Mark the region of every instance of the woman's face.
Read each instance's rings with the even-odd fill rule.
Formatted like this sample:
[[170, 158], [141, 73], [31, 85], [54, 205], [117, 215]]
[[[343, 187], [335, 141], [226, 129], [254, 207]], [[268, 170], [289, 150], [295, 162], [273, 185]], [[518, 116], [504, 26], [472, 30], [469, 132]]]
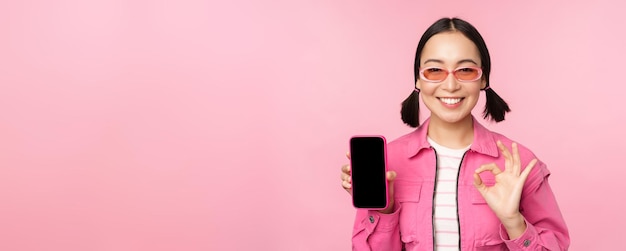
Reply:
[[483, 77], [477, 80], [469, 82], [459, 82], [451, 72], [459, 67], [481, 67], [480, 55], [475, 44], [461, 33], [452, 31], [437, 34], [430, 38], [425, 45], [420, 58], [420, 68], [435, 67], [446, 69], [451, 73], [442, 81], [437, 83], [428, 82], [419, 77], [416, 83], [416, 87], [419, 88], [424, 103], [431, 112], [431, 119], [437, 119], [449, 123], [456, 123], [462, 121], [470, 116], [472, 110], [475, 106], [479, 98], [480, 90], [485, 87], [486, 83]]

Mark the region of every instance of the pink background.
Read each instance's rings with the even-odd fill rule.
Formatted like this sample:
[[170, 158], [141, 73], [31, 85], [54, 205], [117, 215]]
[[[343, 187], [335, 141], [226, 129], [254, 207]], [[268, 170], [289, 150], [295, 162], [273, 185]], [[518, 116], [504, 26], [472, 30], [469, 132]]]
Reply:
[[[623, 193], [626, 188], [623, 150], [626, 139], [623, 101], [626, 83], [624, 75], [624, 4], [613, 1], [445, 1], [218, 1], [31, 0], [0, 2], [0, 250], [349, 250], [353, 213], [349, 197], [340, 187], [339, 171], [350, 135], [376, 133], [393, 139], [412, 130], [399, 121], [399, 103], [412, 91], [412, 68], [416, 43], [427, 26], [442, 16], [460, 16], [477, 26], [487, 41], [493, 60], [492, 86], [514, 109], [502, 124], [483, 123], [530, 147], [552, 170], [551, 182], [571, 232], [572, 250], [610, 250], [623, 243], [624, 216]], [[475, 114], [480, 115], [481, 100]]]

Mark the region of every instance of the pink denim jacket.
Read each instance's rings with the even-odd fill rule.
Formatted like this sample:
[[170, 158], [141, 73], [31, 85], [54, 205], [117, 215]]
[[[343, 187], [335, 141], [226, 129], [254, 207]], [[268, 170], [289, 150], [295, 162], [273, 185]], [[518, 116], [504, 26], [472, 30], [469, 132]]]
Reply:
[[[527, 228], [523, 235], [516, 239], [510, 240], [503, 226], [473, 184], [473, 173], [480, 165], [495, 162], [499, 168], [504, 169], [504, 159], [496, 145], [496, 141], [500, 140], [510, 149], [512, 141], [502, 135], [488, 130], [474, 119], [474, 139], [473, 143], [462, 159], [458, 178], [457, 199], [461, 250], [567, 250], [570, 242], [568, 230], [548, 182], [550, 173], [543, 162], [538, 161], [525, 183], [520, 202], [520, 211], [526, 220]], [[390, 214], [382, 214], [372, 210], [357, 209], [352, 238], [353, 250], [392, 251], [408, 250], [410, 251], [433, 250], [433, 199], [436, 171], [436, 153], [427, 141], [427, 131], [429, 119], [416, 130], [389, 143], [387, 151], [389, 169], [398, 172], [394, 187], [395, 211]], [[518, 144], [523, 169], [536, 156], [523, 146]], [[496, 182], [492, 173], [484, 172], [479, 175], [487, 185], [492, 185]]]

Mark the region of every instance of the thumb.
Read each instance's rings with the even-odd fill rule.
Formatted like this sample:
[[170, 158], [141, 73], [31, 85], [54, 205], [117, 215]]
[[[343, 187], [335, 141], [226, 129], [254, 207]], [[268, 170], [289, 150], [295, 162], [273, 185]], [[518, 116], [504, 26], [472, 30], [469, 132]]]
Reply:
[[473, 182], [475, 187], [476, 187], [478, 191], [482, 193], [484, 189], [486, 186], [483, 182], [481, 178], [478, 174], [479, 173], [475, 173], [473, 174], [474, 178], [474, 182]]
[[386, 173], [386, 177], [388, 182], [388, 187], [389, 191], [388, 191], [390, 200], [391, 199], [393, 199], [394, 191], [394, 183], [396, 176], [397, 178], [397, 173], [394, 171], [389, 171]]
[[393, 182], [395, 179], [397, 175], [395, 171], [387, 171], [386, 176], [388, 182]]

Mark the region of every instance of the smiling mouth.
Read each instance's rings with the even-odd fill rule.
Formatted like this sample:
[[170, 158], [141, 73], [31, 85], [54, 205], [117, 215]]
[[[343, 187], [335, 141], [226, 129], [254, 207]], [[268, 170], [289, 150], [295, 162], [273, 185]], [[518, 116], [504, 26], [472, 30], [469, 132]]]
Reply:
[[444, 103], [449, 105], [453, 105], [458, 103], [462, 101], [465, 98], [437, 98]]

